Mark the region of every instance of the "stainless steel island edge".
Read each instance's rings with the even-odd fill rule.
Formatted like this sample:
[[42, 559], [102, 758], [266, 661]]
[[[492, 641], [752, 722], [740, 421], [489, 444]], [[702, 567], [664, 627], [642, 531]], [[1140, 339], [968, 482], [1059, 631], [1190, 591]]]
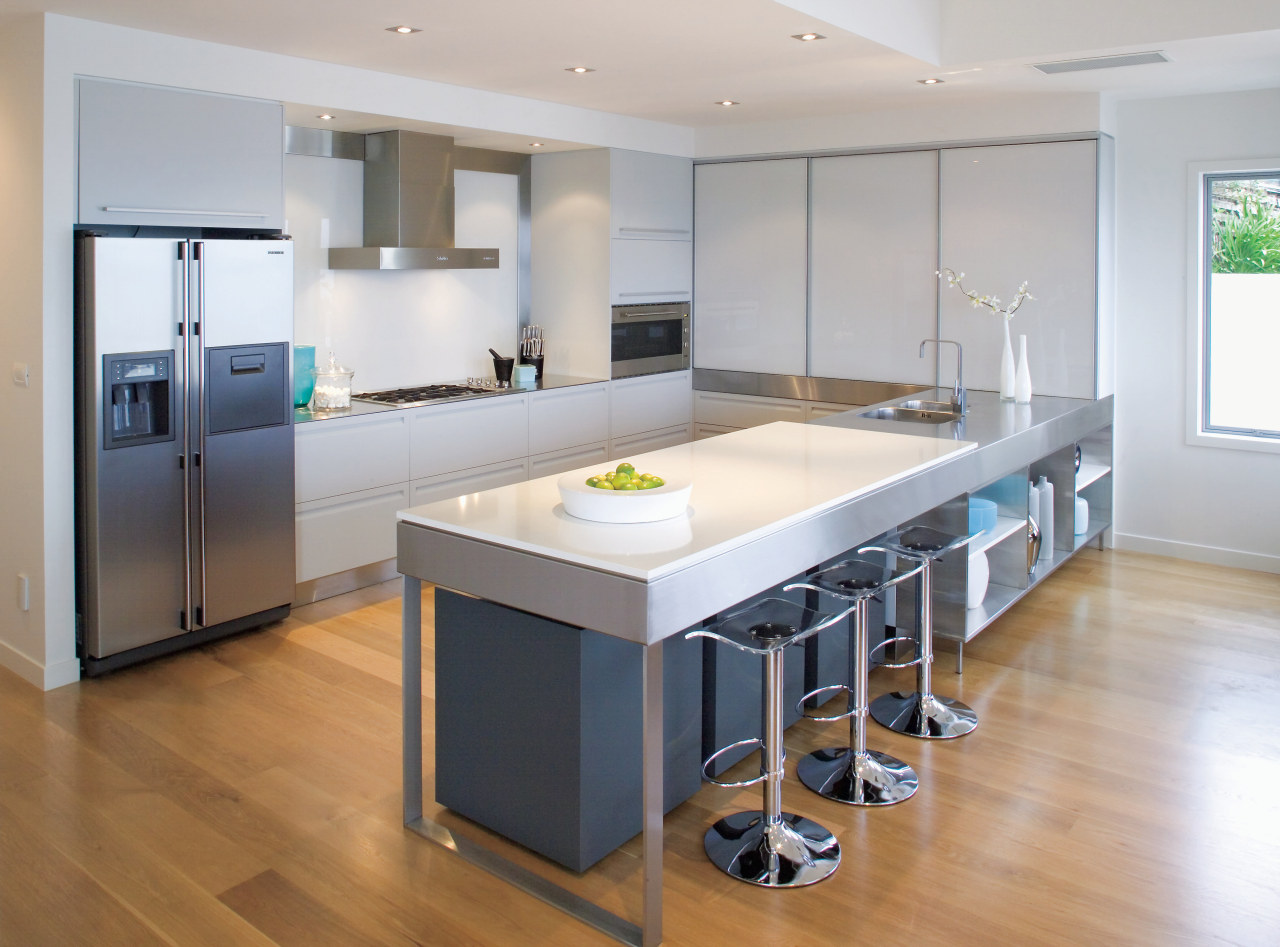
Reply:
[[[562, 561], [402, 520], [397, 526], [398, 568], [404, 575], [404, 813], [407, 827], [451, 848], [495, 874], [626, 943], [652, 945], [662, 940], [662, 640], [882, 533], [1112, 424], [1113, 397], [1095, 401], [1036, 396], [1028, 406], [999, 401], [994, 393], [974, 391], [964, 421], [934, 425], [857, 418], [860, 409], [822, 419], [814, 424], [971, 442], [977, 447], [952, 455], [932, 466], [672, 573], [647, 581]], [[642, 923], [636, 926], [484, 850], [469, 856], [466, 840], [457, 838], [422, 816], [421, 641], [420, 593], [422, 580], [555, 620], [619, 637], [643, 645], [644, 886]]]

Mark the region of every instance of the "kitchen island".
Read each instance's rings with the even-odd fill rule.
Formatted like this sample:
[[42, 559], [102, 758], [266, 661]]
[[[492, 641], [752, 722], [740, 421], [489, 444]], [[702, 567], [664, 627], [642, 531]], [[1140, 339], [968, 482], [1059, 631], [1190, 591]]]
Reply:
[[1111, 403], [1045, 398], [1030, 406], [1000, 404], [975, 393], [967, 421], [930, 428], [842, 416], [823, 426], [780, 422], [633, 458], [638, 466], [672, 478], [688, 477], [695, 484], [687, 518], [622, 528], [575, 521], [561, 509], [555, 478], [544, 478], [401, 511], [398, 529], [399, 568], [404, 574], [405, 821], [411, 828], [437, 840], [441, 829], [422, 817], [420, 583], [424, 579], [489, 602], [641, 645], [644, 903], [642, 925], [633, 925], [485, 852], [484, 865], [628, 943], [661, 941], [661, 823], [663, 808], [663, 640], [905, 522], [933, 516], [947, 523], [968, 493], [1019, 477], [1025, 514], [1025, 473], [1047, 457], [1053, 460], [1110, 423]]

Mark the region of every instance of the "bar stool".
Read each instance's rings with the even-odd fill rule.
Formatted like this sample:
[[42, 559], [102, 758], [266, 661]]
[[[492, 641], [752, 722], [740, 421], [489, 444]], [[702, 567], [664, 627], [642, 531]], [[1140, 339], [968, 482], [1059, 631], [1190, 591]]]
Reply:
[[892, 643], [911, 639], [889, 639], [868, 651], [868, 635], [871, 599], [922, 571], [923, 563], [907, 571], [889, 573], [882, 564], [856, 559], [839, 563], [810, 577], [808, 581], [785, 586], [784, 591], [803, 588], [834, 596], [854, 605], [849, 648], [849, 683], [817, 688], [801, 697], [799, 706], [820, 694], [846, 691], [848, 699], [846, 712], [832, 715], [805, 714], [815, 720], [849, 719], [849, 745], [813, 751], [800, 761], [796, 771], [803, 785], [826, 798], [853, 805], [874, 806], [895, 804], [909, 798], [918, 788], [918, 776], [909, 765], [885, 753], [866, 749], [866, 720], [868, 713], [868, 666], [872, 653]]
[[931, 687], [931, 668], [933, 660], [932, 615], [932, 564], [943, 556], [968, 544], [975, 536], [956, 536], [923, 526], [911, 526], [886, 536], [874, 545], [861, 548], [857, 552], [883, 551], [922, 565], [916, 589], [917, 633], [917, 658], [904, 666], [916, 665], [917, 684], [915, 692], [891, 692], [878, 697], [870, 703], [870, 715], [880, 724], [897, 732], [926, 739], [947, 739], [962, 736], [977, 728], [977, 714], [961, 701], [933, 694]]
[[[782, 599], [766, 598], [727, 616], [708, 627], [689, 632], [686, 637], [707, 637], [742, 651], [762, 656], [763, 716], [763, 737], [738, 741], [719, 749], [703, 762], [703, 779], [726, 788], [738, 788], [763, 783], [763, 809], [733, 813], [718, 820], [705, 834], [704, 847], [710, 860], [724, 872], [742, 881], [773, 888], [797, 887], [812, 884], [829, 876], [839, 865], [841, 848], [831, 832], [811, 819], [781, 810], [781, 786], [784, 775], [783, 720], [783, 654], [786, 649], [846, 617], [853, 607], [836, 614], [822, 613]], [[730, 782], [714, 779], [707, 771], [717, 757], [734, 749], [755, 744], [761, 751], [761, 774], [749, 780]]]

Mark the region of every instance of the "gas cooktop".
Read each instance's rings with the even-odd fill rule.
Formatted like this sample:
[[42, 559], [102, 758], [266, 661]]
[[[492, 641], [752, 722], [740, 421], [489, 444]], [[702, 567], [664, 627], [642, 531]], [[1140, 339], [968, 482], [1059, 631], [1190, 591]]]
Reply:
[[477, 393], [484, 390], [459, 384], [435, 384], [353, 394], [352, 400], [404, 407], [410, 407], [428, 403], [433, 401]]

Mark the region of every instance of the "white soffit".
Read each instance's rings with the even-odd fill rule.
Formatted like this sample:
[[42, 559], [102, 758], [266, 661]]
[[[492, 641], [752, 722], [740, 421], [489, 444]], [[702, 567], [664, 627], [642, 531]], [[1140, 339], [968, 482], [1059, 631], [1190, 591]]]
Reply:
[[941, 19], [940, 0], [897, 0], [888, 4], [882, 0], [774, 0], [779, 3], [868, 40], [934, 65], [941, 63]]

